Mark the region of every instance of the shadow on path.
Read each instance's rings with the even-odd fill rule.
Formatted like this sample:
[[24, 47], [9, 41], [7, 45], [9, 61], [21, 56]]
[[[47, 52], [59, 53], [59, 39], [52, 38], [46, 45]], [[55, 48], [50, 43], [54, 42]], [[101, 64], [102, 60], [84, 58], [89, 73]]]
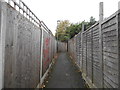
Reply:
[[56, 63], [54, 67], [53, 68], [51, 75], [50, 73], [50, 78], [48, 80], [48, 84], [47, 82], [46, 88], [86, 88], [84, 81], [82, 78], [80, 71], [79, 73], [78, 70], [73, 64], [67, 54], [68, 53], [63, 52], [61, 53], [60, 53]]

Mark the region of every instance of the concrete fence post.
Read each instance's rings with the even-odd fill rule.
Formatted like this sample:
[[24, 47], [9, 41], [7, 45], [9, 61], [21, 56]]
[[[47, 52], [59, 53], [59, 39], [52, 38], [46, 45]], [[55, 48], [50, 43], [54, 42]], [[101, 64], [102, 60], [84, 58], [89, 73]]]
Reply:
[[102, 22], [103, 20], [104, 13], [103, 12], [103, 2], [100, 2], [99, 7], [99, 22]]
[[93, 84], [93, 28], [91, 31], [91, 58], [92, 68], [91, 72], [92, 70], [91, 74], [92, 73], [91, 81]]
[[120, 8], [120, 0], [118, 3], [118, 11]]
[[42, 63], [43, 57], [43, 38], [44, 40], [43, 35], [44, 33], [42, 27], [41, 30], [41, 49], [40, 53], [41, 51], [40, 55], [41, 59], [40, 60], [40, 85], [42, 84], [42, 80], [41, 82], [42, 76], [42, 65], [43, 61]]
[[[85, 36], [86, 40], [85, 38], [86, 42], [86, 68], [85, 66], [86, 70], [86, 77], [88, 77], [88, 73], [87, 69], [88, 65], [87, 60], [87, 53], [88, 55], [87, 50], [88, 49], [87, 46], [88, 46], [87, 43], [87, 31], [85, 32]], [[85, 28], [83, 29], [86, 29], [86, 25]]]
[[100, 76], [101, 80], [100, 78], [101, 82], [100, 80], [101, 84], [101, 85], [98, 87], [103, 88], [103, 81], [104, 83], [103, 78], [104, 80], [103, 73], [103, 57], [102, 52], [103, 54], [102, 49], [102, 34], [101, 23], [103, 20], [103, 2], [100, 2], [99, 5], [99, 53], [100, 67], [100, 72], [101, 76], [100, 74], [101, 78]]
[[82, 32], [86, 31], [85, 30], [85, 25], [86, 24], [82, 23]]
[[85, 26], [83, 22], [82, 24], [82, 28], [81, 37], [81, 62], [80, 66], [82, 71], [83, 71], [83, 38], [84, 26]]

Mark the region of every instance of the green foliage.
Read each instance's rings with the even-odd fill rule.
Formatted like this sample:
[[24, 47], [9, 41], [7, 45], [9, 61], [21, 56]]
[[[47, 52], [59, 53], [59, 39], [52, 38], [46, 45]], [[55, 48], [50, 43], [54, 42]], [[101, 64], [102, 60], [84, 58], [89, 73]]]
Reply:
[[84, 24], [86, 28], [85, 29], [89, 28], [91, 26], [96, 23], [95, 18], [94, 19], [91, 15], [90, 20], [91, 21], [87, 22], [83, 21], [83, 22], [77, 23], [74, 24], [69, 22], [68, 20], [62, 21], [61, 21], [58, 23], [55, 36], [57, 40], [64, 42], [66, 42], [70, 39], [72, 38], [82, 30], [82, 24], [85, 23]]
[[91, 21], [87, 22], [88, 23], [84, 25], [86, 25], [86, 29], [90, 27], [96, 23], [95, 17], [94, 19], [91, 15], [90, 20]]
[[69, 39], [69, 35], [68, 37], [69, 33], [68, 35], [66, 34], [67, 28], [68, 27], [70, 26], [70, 22], [67, 20], [63, 21], [61, 21], [58, 23], [55, 36], [57, 40], [58, 39], [60, 41], [65, 42]]

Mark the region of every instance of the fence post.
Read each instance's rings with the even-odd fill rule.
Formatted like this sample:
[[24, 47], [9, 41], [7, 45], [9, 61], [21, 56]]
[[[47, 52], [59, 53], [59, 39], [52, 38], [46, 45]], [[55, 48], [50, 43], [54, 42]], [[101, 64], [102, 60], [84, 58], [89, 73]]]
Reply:
[[91, 58], [92, 68], [91, 72], [92, 70], [91, 74], [92, 73], [91, 81], [93, 84], [93, 29], [92, 27], [91, 34]]
[[4, 1], [5, 0], [3, 0], [1, 1], [0, 2], [0, 89], [4, 88], [4, 69], [5, 55], [5, 44], [6, 30], [6, 24], [7, 10], [7, 5]]
[[118, 42], [117, 40], [118, 44], [118, 52], [117, 50], [118, 54], [118, 88], [120, 88], [120, 70], [119, 72], [120, 68], [120, 35], [119, 37], [120, 32], [120, 30], [119, 26], [120, 28], [119, 23], [120, 22], [119, 19], [120, 7], [120, 0], [118, 3], [118, 12], [116, 18], [117, 22], [116, 20], [117, 25], [116, 29], [117, 27], [117, 36]]
[[[100, 2], [99, 5], [99, 55], [100, 65], [101, 79], [101, 85], [98, 87], [103, 88], [103, 81], [104, 77], [103, 76], [103, 61], [102, 48], [102, 34], [101, 23], [103, 20], [103, 2]], [[100, 82], [100, 81], [99, 80], [99, 82]]]
[[81, 38], [81, 64], [80, 62], [81, 71], [83, 71], [83, 37], [84, 27], [84, 23], [82, 23], [82, 27]]
[[120, 8], [120, 0], [118, 3], [118, 11]]
[[43, 33], [44, 35], [43, 30], [41, 27], [41, 49], [40, 53], [41, 51], [40, 55], [41, 59], [40, 57], [40, 86], [42, 84], [41, 80], [42, 76], [42, 66], [43, 54]]
[[[86, 54], [86, 77], [88, 77], [88, 73], [87, 68], [88, 64], [87, 66], [88, 62], [87, 64], [87, 53], [88, 55], [87, 50], [87, 29], [85, 33], [85, 39], [86, 37], [85, 41], [86, 39], [86, 50], [85, 48]], [[86, 30], [86, 25], [85, 28]]]

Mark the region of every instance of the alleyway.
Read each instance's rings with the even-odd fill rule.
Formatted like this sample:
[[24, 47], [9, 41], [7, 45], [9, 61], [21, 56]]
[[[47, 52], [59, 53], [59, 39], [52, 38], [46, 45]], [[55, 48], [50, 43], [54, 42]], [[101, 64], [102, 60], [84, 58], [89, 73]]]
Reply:
[[80, 72], [78, 72], [77, 68], [73, 65], [70, 59], [67, 55], [66, 53], [60, 53], [56, 63], [54, 67], [50, 76], [51, 78], [50, 77], [46, 86], [46, 88], [85, 88], [85, 85]]

